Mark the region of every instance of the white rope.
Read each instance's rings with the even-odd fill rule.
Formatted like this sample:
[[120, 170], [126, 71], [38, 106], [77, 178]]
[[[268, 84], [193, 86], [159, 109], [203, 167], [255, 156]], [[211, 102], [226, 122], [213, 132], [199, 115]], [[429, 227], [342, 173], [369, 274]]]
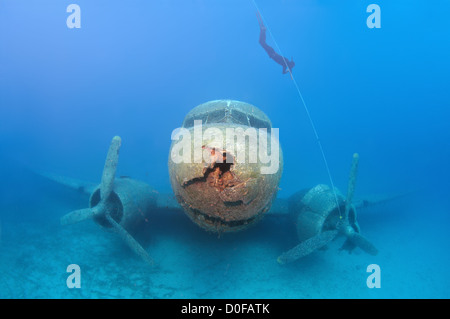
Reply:
[[312, 128], [314, 132], [326, 169], [333, 191], [337, 207], [339, 211], [340, 216], [342, 219], [342, 216], [334, 184], [333, 179], [331, 174], [326, 156], [321, 142], [316, 129], [308, 108], [302, 95], [296, 80], [293, 74], [288, 65], [288, 64], [271, 31], [256, 3], [255, 0], [252, 0], [253, 3], [269, 33], [269, 34], [273, 41], [275, 45], [277, 51], [281, 55], [286, 66], [290, 73], [292, 79], [294, 83], [296, 89], [303, 105]]

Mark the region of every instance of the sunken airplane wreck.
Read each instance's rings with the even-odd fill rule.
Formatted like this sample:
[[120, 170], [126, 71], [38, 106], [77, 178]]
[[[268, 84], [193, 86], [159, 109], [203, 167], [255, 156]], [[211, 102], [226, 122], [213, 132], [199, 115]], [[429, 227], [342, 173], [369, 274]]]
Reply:
[[[129, 178], [115, 178], [121, 142], [121, 138], [117, 136], [113, 138], [106, 158], [100, 185], [78, 181], [78, 180], [45, 173], [40, 174], [57, 182], [90, 194], [89, 207], [70, 212], [61, 218], [61, 225], [73, 224], [88, 219], [92, 219], [103, 228], [114, 230], [138, 256], [150, 265], [155, 264], [147, 251], [139, 244], [133, 236], [137, 229], [146, 219], [146, 213], [161, 207], [176, 210], [183, 210], [194, 223], [208, 231], [218, 233], [241, 231], [256, 223], [266, 215], [273, 215], [279, 218], [283, 216], [291, 218], [297, 229], [299, 244], [281, 253], [277, 260], [281, 264], [292, 262], [325, 246], [339, 235], [347, 237], [342, 248], [350, 251], [358, 247], [369, 254], [376, 255], [378, 251], [372, 243], [362, 235], [357, 220], [356, 209], [374, 204], [392, 198], [353, 200], [359, 156], [354, 154], [346, 197], [337, 190], [321, 184], [311, 188], [299, 191], [286, 199], [275, 198], [281, 176], [283, 163], [281, 148], [278, 154], [279, 166], [274, 174], [262, 174], [261, 169], [267, 162], [263, 163], [259, 159], [255, 162], [243, 162], [235, 159], [238, 151], [248, 152], [250, 143], [257, 143], [266, 138], [266, 143], [261, 143], [267, 154], [279, 147], [277, 140], [271, 139], [272, 144], [267, 143], [267, 138], [271, 138], [271, 121], [261, 110], [247, 103], [230, 100], [216, 100], [199, 105], [190, 111], [185, 117], [182, 128], [186, 132], [194, 132], [198, 127], [195, 121], [201, 120], [204, 125], [200, 128], [204, 134], [211, 127], [223, 132], [230, 128], [235, 128], [235, 134], [244, 134], [247, 128], [267, 128], [267, 135], [261, 134], [261, 130], [246, 143], [245, 136], [237, 136], [236, 148], [232, 150], [218, 147], [224, 141], [190, 139], [193, 147], [200, 145], [203, 151], [202, 160], [191, 163], [175, 163], [170, 155], [168, 164], [171, 183], [174, 195], [159, 194], [146, 183]], [[177, 147], [172, 142], [171, 153]]]

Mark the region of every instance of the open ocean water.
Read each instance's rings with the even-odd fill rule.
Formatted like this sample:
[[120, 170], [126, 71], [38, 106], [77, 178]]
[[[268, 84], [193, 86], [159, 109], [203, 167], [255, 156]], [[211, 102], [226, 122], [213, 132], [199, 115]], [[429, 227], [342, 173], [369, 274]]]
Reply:
[[[220, 0], [158, 1], [75, 1], [80, 9], [80, 28], [68, 28], [69, 1], [0, 0], [0, 298], [450, 298], [450, 86], [450, 1], [316, 1]], [[127, 176], [146, 182], [161, 194], [172, 194], [168, 166], [172, 130], [181, 126], [185, 115], [196, 105], [215, 99], [233, 99], [253, 104], [267, 114], [278, 131], [285, 161], [277, 198], [287, 198], [298, 191], [331, 182], [318, 143], [297, 87], [302, 95], [322, 145], [335, 186], [345, 195], [352, 157], [356, 151], [360, 157], [355, 198], [362, 199], [377, 195], [397, 198], [356, 211], [361, 233], [380, 250], [375, 257], [357, 248], [351, 254], [341, 250], [343, 236], [300, 260], [283, 266], [276, 262], [279, 255], [299, 243], [293, 221], [281, 215], [268, 215], [247, 230], [219, 235], [204, 231], [178, 210], [153, 210], [134, 235], [155, 262], [152, 268], [135, 255], [118, 235], [89, 220], [62, 227], [59, 219], [69, 212], [89, 206], [89, 196], [79, 190], [66, 187], [35, 173], [43, 171], [99, 184], [110, 140], [117, 134], [123, 139], [116, 176]], [[256, 3], [269, 29], [266, 42], [294, 62], [293, 79], [265, 53], [260, 44]], [[80, 267], [81, 288], [67, 288], [67, 267], [73, 263]], [[367, 7], [374, 2], [380, 7], [381, 28], [369, 28]], [[368, 265], [378, 264], [380, 288], [368, 288]]]

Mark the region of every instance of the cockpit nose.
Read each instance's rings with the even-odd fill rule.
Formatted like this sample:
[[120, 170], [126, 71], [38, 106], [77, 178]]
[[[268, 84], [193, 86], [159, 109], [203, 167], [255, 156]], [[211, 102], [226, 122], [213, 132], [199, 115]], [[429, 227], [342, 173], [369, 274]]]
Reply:
[[[169, 156], [169, 171], [172, 188], [178, 201], [192, 221], [206, 230], [220, 233], [242, 230], [260, 220], [265, 212], [269, 210], [277, 191], [282, 172], [282, 154], [278, 139], [278, 134], [272, 134], [272, 125], [270, 119], [258, 108], [248, 103], [232, 100], [215, 100], [200, 105], [192, 109], [186, 116], [181, 127], [172, 136], [172, 143]], [[266, 169], [269, 161], [276, 162], [272, 171]]]

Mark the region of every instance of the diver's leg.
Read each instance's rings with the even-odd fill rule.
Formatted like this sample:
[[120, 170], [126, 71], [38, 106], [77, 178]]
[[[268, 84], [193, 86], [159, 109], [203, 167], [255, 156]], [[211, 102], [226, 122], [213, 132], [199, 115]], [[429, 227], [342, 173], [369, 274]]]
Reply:
[[264, 27], [265, 26], [260, 24], [260, 33], [259, 42], [261, 46], [262, 46], [269, 56], [269, 57], [274, 58], [274, 56], [276, 56], [275, 50], [266, 43], [266, 28]]
[[258, 19], [260, 28], [260, 33], [259, 42], [261, 46], [262, 46], [269, 56], [269, 57], [273, 59], [278, 63], [277, 59], [277, 55], [278, 56], [274, 49], [266, 43], [266, 28], [263, 23], [262, 18], [258, 10], [256, 14]]
[[264, 49], [270, 58], [277, 62], [278, 63], [283, 65], [283, 64], [278, 62], [278, 58], [277, 60], [278, 55], [272, 47], [268, 45], [264, 42], [265, 43], [260, 42], [261, 45]]
[[256, 17], [257, 16], [260, 28], [261, 29], [265, 31], [266, 29], [265, 25], [264, 24], [261, 16], [258, 10], [256, 13]]
[[265, 48], [266, 45], [267, 47], [266, 40], [266, 28], [263, 23], [261, 16], [260, 17], [259, 12], [257, 12], [257, 15], [260, 28], [260, 32], [259, 43]]
[[260, 45], [264, 47], [267, 46], [266, 41], [266, 33], [265, 29], [260, 29], [260, 33], [259, 40]]

